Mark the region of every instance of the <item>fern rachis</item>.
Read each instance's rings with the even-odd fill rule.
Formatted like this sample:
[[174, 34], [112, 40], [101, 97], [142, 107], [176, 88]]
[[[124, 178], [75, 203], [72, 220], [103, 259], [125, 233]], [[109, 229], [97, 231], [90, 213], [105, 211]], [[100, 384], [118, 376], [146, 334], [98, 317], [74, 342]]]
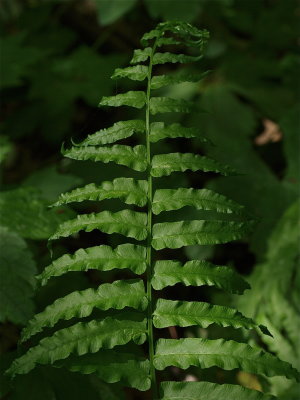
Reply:
[[[138, 244], [124, 243], [115, 248], [104, 245], [79, 250], [73, 255], [66, 254], [53, 262], [37, 277], [41, 284], [46, 284], [49, 279], [73, 271], [85, 271], [91, 268], [103, 271], [128, 268], [138, 276], [146, 272], [146, 283], [141, 278], [101, 284], [98, 288], [72, 293], [57, 300], [32, 319], [21, 334], [24, 341], [65, 319], [90, 318], [56, 331], [52, 336], [44, 337], [40, 342], [14, 361], [9, 370], [11, 375], [27, 373], [39, 364], [49, 364], [84, 373], [95, 373], [106, 382], [119, 382], [143, 390], [152, 389], [152, 398], [159, 399], [156, 371], [172, 365], [185, 369], [191, 366], [206, 368], [216, 366], [225, 369], [239, 368], [252, 373], [270, 376], [279, 375], [299, 379], [299, 373], [288, 364], [257, 348], [233, 341], [190, 338], [154, 340], [154, 330], [175, 325], [182, 327], [195, 325], [206, 327], [213, 323], [236, 328], [259, 329], [268, 335], [267, 330], [232, 308], [200, 302], [174, 301], [163, 299], [154, 300], [154, 291], [178, 284], [198, 286], [209, 285], [241, 295], [249, 285], [230, 268], [196, 260], [189, 261], [183, 265], [175, 260], [159, 260], [159, 254], [153, 252], [164, 248], [175, 249], [190, 245], [218, 244], [240, 239], [254, 227], [242, 206], [210, 190], [189, 188], [155, 189], [154, 183], [157, 178], [167, 176], [176, 171], [211, 171], [225, 175], [233, 174], [232, 169], [210, 158], [191, 153], [152, 154], [151, 144], [163, 139], [189, 138], [198, 137], [198, 129], [185, 127], [178, 123], [167, 125], [163, 122], [151, 121], [151, 115], [168, 112], [188, 112], [194, 107], [193, 103], [184, 100], [152, 96], [152, 91], [175, 83], [200, 81], [205, 74], [182, 73], [171, 75], [153, 75], [153, 65], [192, 62], [201, 59], [203, 46], [208, 36], [207, 31], [201, 31], [185, 23], [165, 22], [142, 37], [144, 49], [135, 51], [130, 67], [116, 69], [113, 79], [126, 78], [148, 83], [145, 91], [130, 91], [101, 99], [101, 106], [145, 108], [145, 119], [121, 121], [88, 137], [82, 142], [63, 152], [65, 156], [74, 159], [117, 163], [144, 174], [144, 179], [120, 178], [103, 182], [99, 185], [91, 184], [60, 196], [56, 205], [89, 200], [119, 199], [127, 204], [147, 208], [147, 212], [124, 210], [116, 212], [105, 211], [83, 215], [61, 224], [51, 240], [67, 237], [82, 230], [89, 232], [96, 229], [108, 234], [115, 233], [137, 240]], [[179, 399], [271, 399], [270, 396], [234, 385], [219, 385], [207, 382], [163, 382], [161, 386], [162, 400]], [[227, 218], [213, 218], [168, 222], [155, 222], [154, 218], [162, 212], [170, 212], [187, 206]], [[179, 45], [201, 50], [199, 55], [176, 54], [160, 51], [164, 45]], [[145, 136], [145, 143], [134, 147], [114, 143], [136, 134]], [[148, 360], [126, 345], [131, 342], [140, 345], [148, 341]], [[94, 309], [102, 310], [105, 316], [94, 320], [92, 314]]]

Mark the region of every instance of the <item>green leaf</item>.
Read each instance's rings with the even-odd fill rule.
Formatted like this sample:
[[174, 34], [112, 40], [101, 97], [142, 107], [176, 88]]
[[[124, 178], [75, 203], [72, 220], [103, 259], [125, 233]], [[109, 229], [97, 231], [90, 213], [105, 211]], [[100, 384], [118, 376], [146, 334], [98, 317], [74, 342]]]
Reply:
[[191, 153], [170, 153], [166, 154], [157, 155], [153, 156], [152, 163], [151, 175], [155, 177], [167, 176], [174, 172], [179, 171], [183, 172], [187, 170], [197, 171], [212, 172], [220, 173], [223, 175], [231, 175], [235, 173], [230, 167], [207, 157]]
[[14, 231], [24, 238], [38, 240], [49, 238], [57, 228], [60, 223], [68, 219], [74, 215], [72, 211], [64, 207], [59, 208], [55, 210], [47, 210], [48, 202], [42, 198], [40, 192], [34, 188], [26, 187], [20, 187], [20, 188], [12, 190], [0, 192], [0, 225], [5, 226]]
[[138, 49], [134, 50], [134, 53], [132, 58], [130, 62], [130, 64], [135, 64], [146, 61], [151, 55], [152, 53], [152, 49], [151, 47], [147, 47], [144, 49]]
[[219, 384], [208, 382], [161, 382], [161, 400], [176, 400], [180, 399], [185, 400], [218, 400], [222, 399], [239, 400], [275, 400], [275, 396], [267, 395], [258, 391], [249, 389], [238, 385], [228, 384]]
[[232, 293], [242, 294], [245, 290], [250, 288], [249, 284], [231, 268], [222, 266], [217, 266], [206, 261], [191, 260], [182, 265], [179, 261], [166, 260], [156, 261], [154, 268], [154, 274], [152, 280], [152, 285], [155, 290], [160, 290], [168, 286], [173, 286], [178, 283], [181, 283], [187, 286], [200, 286], [205, 285], [214, 286]]
[[149, 375], [150, 365], [148, 360], [138, 357], [131, 353], [120, 351], [121, 349], [116, 350], [101, 350], [93, 354], [88, 354], [78, 357], [72, 356], [66, 360], [59, 362], [58, 366], [67, 368], [71, 371], [79, 372], [83, 374], [89, 374], [93, 373], [102, 380], [109, 383], [121, 382], [122, 385], [135, 388], [141, 391], [145, 391], [149, 389], [151, 385], [151, 381]]
[[224, 196], [207, 189], [178, 188], [180, 189], [160, 189], [155, 192], [152, 204], [152, 209], [154, 214], [158, 214], [164, 211], [170, 211], [179, 209], [186, 206], [194, 207], [199, 210], [209, 210], [221, 213], [227, 213], [244, 214], [244, 207]]
[[73, 147], [68, 150], [62, 150], [62, 154], [66, 157], [77, 160], [85, 160], [100, 161], [104, 163], [114, 162], [118, 164], [126, 166], [133, 169], [137, 171], [145, 171], [147, 167], [146, 154], [146, 149], [144, 145], [138, 145], [134, 147], [123, 145], [117, 145], [117, 144], [110, 147], [97, 147], [91, 146]]
[[190, 22], [194, 20], [198, 17], [202, 7], [202, 4], [197, 1], [192, 1], [188, 2], [188, 4], [179, 0], [166, 0], [162, 1], [158, 0], [145, 0], [145, 4], [150, 15], [154, 20], [166, 20], [164, 21], [173, 20], [188, 21]]
[[128, 92], [120, 94], [118, 94], [114, 96], [104, 96], [99, 104], [99, 106], [110, 106], [115, 107], [124, 106], [128, 106], [140, 109], [144, 107], [146, 102], [146, 95], [144, 91], [128, 91]]
[[76, 143], [75, 146], [79, 146], [92, 145], [96, 146], [114, 143], [116, 141], [130, 137], [135, 133], [140, 132], [138, 133], [143, 133], [145, 130], [145, 122], [142, 120], [128, 120], [126, 121], [120, 121], [114, 124], [110, 127], [96, 132], [90, 135], [83, 141], [77, 145]]
[[15, 360], [7, 372], [9, 375], [14, 376], [18, 374], [25, 374], [32, 370], [38, 364], [52, 364], [56, 361], [64, 359], [73, 353], [80, 355], [90, 353], [95, 353], [100, 349], [110, 349], [118, 345], [122, 345], [126, 344], [132, 340], [138, 344], [142, 344], [146, 339], [146, 319], [142, 320], [140, 315], [131, 313], [124, 313], [118, 320], [117, 316], [112, 317], [108, 317], [103, 320], [93, 320], [86, 323], [80, 322], [67, 328], [55, 332], [51, 337], [47, 337], [41, 340], [38, 345], [29, 349], [27, 353]]
[[176, 99], [165, 97], [152, 97], [150, 100], [150, 112], [153, 116], [154, 115], [158, 113], [177, 112], [188, 113], [192, 111], [194, 107], [194, 103], [193, 102], [182, 99]]
[[98, 186], [92, 183], [67, 193], [61, 194], [58, 200], [53, 206], [57, 206], [74, 202], [80, 202], [88, 200], [99, 201], [106, 199], [117, 198], [122, 199], [127, 204], [134, 204], [141, 207], [146, 205], [147, 201], [147, 181], [143, 180], [135, 180], [132, 178], [117, 178], [112, 181], [104, 181]]
[[111, 284], [107, 283], [101, 285], [96, 289], [91, 288], [81, 291], [73, 292], [62, 298], [57, 299], [54, 303], [46, 307], [44, 311], [35, 315], [28, 323], [22, 332], [22, 341], [26, 341], [32, 336], [40, 332], [47, 327], [53, 327], [60, 319], [68, 320], [76, 317], [81, 318], [89, 316], [95, 308], [105, 311], [112, 308], [120, 310], [126, 307], [131, 307], [140, 310], [144, 310], [147, 306], [147, 298], [145, 292], [144, 285], [142, 280], [124, 281], [116, 281]]
[[191, 128], [185, 127], [178, 123], [174, 123], [166, 126], [164, 122], [152, 122], [150, 128], [150, 142], [156, 142], [162, 139], [167, 138], [175, 138], [179, 137], [188, 138], [193, 138], [197, 137], [200, 141], [205, 143], [209, 141], [206, 138], [199, 136], [199, 130], [195, 128]]
[[116, 21], [130, 10], [135, 4], [137, 0], [109, 0], [111, 1], [103, 0], [96, 0], [95, 4], [97, 8], [100, 22], [101, 25], [104, 26], [111, 24]]
[[158, 223], [153, 226], [153, 234], [152, 247], [157, 250], [165, 248], [169, 248], [173, 249], [195, 244], [202, 245], [225, 243], [239, 239], [251, 232], [253, 225], [253, 221], [242, 222], [226, 221], [195, 220], [193, 221], [183, 221], [164, 223]]
[[124, 78], [128, 78], [135, 81], [142, 81], [147, 77], [148, 73], [148, 67], [143, 65], [135, 65], [137, 66], [133, 66], [125, 68], [117, 68], [111, 78], [114, 79]]
[[247, 318], [235, 309], [223, 306], [208, 304], [210, 303], [202, 302], [176, 301], [162, 299], [158, 299], [156, 306], [153, 313], [153, 323], [156, 328], [163, 328], [171, 326], [177, 326], [184, 327], [197, 325], [203, 328], [206, 328], [214, 323], [223, 327], [228, 327], [252, 329], [256, 328], [257, 326], [251, 319]]
[[17, 233], [10, 231], [4, 227], [0, 227], [0, 279], [1, 283], [0, 292], [0, 301], [1, 305], [0, 312], [0, 322], [9, 321], [18, 324], [24, 325], [32, 315], [34, 311], [34, 304], [32, 298], [34, 294], [34, 276], [36, 272], [36, 266], [31, 253], [25, 242]]
[[198, 82], [207, 76], [208, 72], [207, 70], [206, 72], [202, 73], [197, 73], [199, 74], [193, 73], [181, 72], [177, 74], [169, 75], [158, 75], [153, 77], [151, 81], [151, 89], [157, 89], [170, 85], [177, 84], [185, 82]]
[[109, 246], [104, 245], [92, 247], [90, 248], [77, 250], [74, 255], [66, 254], [52, 262], [49, 266], [47, 266], [41, 274], [36, 277], [42, 285], [46, 284], [48, 280], [52, 277], [60, 276], [71, 271], [86, 271], [90, 269], [95, 269], [101, 271], [108, 271], [116, 268], [121, 269], [129, 269], [133, 272], [140, 275], [146, 271], [146, 248], [141, 246], [130, 244], [122, 244], [113, 249]]
[[96, 229], [109, 234], [116, 233], [139, 240], [145, 240], [147, 236], [147, 214], [140, 212], [136, 212], [129, 210], [124, 210], [114, 213], [108, 211], [104, 211], [99, 213], [95, 213], [79, 215], [75, 219], [67, 221], [60, 225], [57, 230], [48, 240], [54, 240], [63, 237], [68, 237], [82, 230], [86, 232], [90, 232]]
[[183, 369], [193, 366], [204, 368], [208, 368], [216, 366], [226, 370], [231, 370], [237, 368], [250, 373], [258, 374], [262, 374], [270, 377], [279, 375], [298, 380], [300, 379], [298, 371], [293, 368], [290, 364], [281, 360], [257, 347], [252, 347], [247, 344], [222, 339], [212, 340], [196, 338], [187, 338], [183, 339], [158, 339], [154, 361], [155, 369], [162, 370], [169, 366], [176, 366]]
[[176, 54], [168, 52], [163, 52], [165, 53], [155, 53], [153, 57], [153, 65], [169, 63], [186, 63], [195, 62], [200, 60], [204, 57], [202, 55], [198, 56], [191, 56], [183, 54]]

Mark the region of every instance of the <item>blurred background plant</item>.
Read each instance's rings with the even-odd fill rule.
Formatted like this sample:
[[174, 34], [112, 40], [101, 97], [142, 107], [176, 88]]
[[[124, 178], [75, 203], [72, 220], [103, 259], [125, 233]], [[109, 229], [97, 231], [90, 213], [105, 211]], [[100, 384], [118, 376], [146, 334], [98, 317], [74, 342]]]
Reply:
[[[180, 296], [197, 300], [211, 300], [218, 304], [236, 304], [250, 316], [255, 316], [270, 328], [275, 338], [262, 344], [299, 369], [300, 291], [299, 256], [299, 132], [299, 53], [299, 4], [294, 0], [54, 0], [2, 0], [0, 4], [1, 28], [0, 50], [1, 128], [0, 145], [1, 181], [0, 204], [0, 352], [1, 370], [5, 370], [15, 355], [20, 330], [32, 315], [57, 297], [111, 279], [110, 274], [80, 273], [61, 278], [36, 293], [34, 277], [50, 260], [46, 240], [59, 224], [75, 212], [67, 207], [51, 210], [46, 209], [60, 193], [79, 185], [111, 179], [117, 175], [117, 167], [63, 160], [60, 154], [61, 142], [82, 141], [85, 136], [118, 120], [134, 118], [130, 109], [120, 109], [117, 116], [96, 107], [102, 95], [114, 94], [129, 87], [109, 79], [114, 69], [128, 61], [134, 48], [139, 47], [138, 38], [158, 22], [170, 19], [180, 19], [210, 30], [211, 37], [205, 56], [197, 68], [212, 71], [200, 85], [182, 84], [165, 90], [171, 97], [184, 96], [197, 102], [204, 112], [190, 115], [184, 123], [196, 125], [216, 146], [204, 146], [195, 140], [192, 149], [180, 141], [160, 145], [159, 152], [177, 151], [183, 147], [217, 157], [240, 171], [241, 175], [224, 179], [205, 173], [205, 178], [189, 174], [181, 185], [212, 188], [243, 204], [260, 219], [256, 229], [248, 240], [223, 246], [190, 246], [183, 257], [187, 259], [205, 259], [234, 268], [249, 279], [253, 289], [240, 301], [210, 289], [182, 289]], [[52, 399], [146, 399], [133, 390], [122, 393], [117, 385], [106, 385], [94, 376], [84, 376], [52, 368], [41, 368], [10, 383], [3, 375], [0, 384], [0, 398], [17, 400]], [[256, 389], [267, 387], [282, 400], [299, 400], [300, 386], [281, 379], [264, 380], [255, 376], [235, 371], [222, 375], [216, 368], [201, 371], [189, 370], [188, 375], [175, 369], [166, 372], [182, 378], [236, 383]], [[169, 335], [220, 337], [219, 328], [213, 326], [207, 329], [170, 330]], [[112, 240], [97, 232], [78, 236], [79, 247], [95, 245]], [[56, 255], [74, 251], [74, 243], [66, 241], [52, 249]], [[82, 204], [77, 210], [99, 211], [99, 204]], [[239, 340], [246, 340], [244, 331], [233, 331]], [[192, 210], [184, 209], [182, 213], [190, 215]], [[110, 207], [119, 206], [110, 200]]]

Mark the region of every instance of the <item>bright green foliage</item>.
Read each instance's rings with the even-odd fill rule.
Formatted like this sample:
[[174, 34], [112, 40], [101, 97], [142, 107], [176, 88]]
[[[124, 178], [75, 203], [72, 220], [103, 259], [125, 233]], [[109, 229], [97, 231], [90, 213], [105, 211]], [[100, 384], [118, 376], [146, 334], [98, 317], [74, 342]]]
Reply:
[[89, 145], [96, 146], [108, 144], [113, 143], [119, 140], [127, 138], [131, 136], [136, 132], [145, 132], [145, 122], [142, 120], [129, 120], [127, 121], [121, 121], [114, 124], [110, 127], [106, 129], [103, 129], [93, 134], [88, 136], [82, 143], [78, 144], [78, 146]]
[[128, 307], [144, 310], [147, 306], [147, 300], [143, 283], [140, 279], [136, 281], [116, 281], [111, 284], [104, 284], [99, 286], [98, 289], [89, 289], [79, 292], [73, 292], [63, 298], [57, 299], [53, 304], [48, 306], [43, 312], [36, 314], [34, 318], [28, 322], [27, 326], [22, 333], [22, 341], [26, 340], [31, 336], [37, 333], [46, 327], [52, 327], [61, 319], [67, 320], [76, 317], [80, 318], [89, 316], [92, 312], [94, 307], [103, 310], [107, 310], [111, 308], [119, 310]]
[[232, 169], [212, 159], [202, 156], [196, 154], [188, 153], [172, 153], [164, 155], [155, 155], [153, 158], [151, 173], [153, 177], [169, 176], [172, 172], [180, 171], [183, 172], [187, 170], [190, 170], [194, 172], [199, 171], [220, 173], [224, 175], [230, 175], [234, 173]]
[[[275, 400], [275, 396], [265, 395], [260, 392], [252, 390], [236, 385], [223, 384], [219, 385], [208, 382], [164, 382], [161, 384], [162, 400], [178, 400], [178, 398], [185, 400], [198, 400], [202, 397], [206, 400], [220, 400], [220, 398], [234, 400]], [[201, 392], [201, 397], [198, 396]]]
[[147, 202], [147, 181], [143, 180], [135, 180], [131, 178], [117, 178], [111, 182], [112, 181], [104, 181], [101, 185], [89, 184], [82, 188], [75, 189], [72, 192], [61, 194], [58, 200], [53, 206], [57, 206], [74, 202], [80, 202], [88, 200], [99, 201], [106, 199], [118, 198], [123, 200], [127, 204], [134, 204], [138, 206], [145, 206]]
[[95, 229], [97, 229], [107, 233], [117, 233], [140, 240], [146, 239], [147, 235], [147, 228], [146, 224], [147, 218], [145, 213], [130, 211], [132, 210], [124, 210], [114, 213], [105, 211], [95, 214], [95, 213], [80, 215], [78, 215], [76, 219], [71, 220], [61, 224], [55, 234], [50, 237], [50, 240], [54, 240], [63, 237], [67, 237], [76, 233], [82, 230], [89, 232]]
[[234, 213], [238, 214], [243, 212], [244, 207], [227, 198], [226, 197], [207, 189], [198, 190], [190, 188], [181, 188], [179, 189], [165, 189], [157, 190], [155, 193], [152, 204], [152, 210], [154, 214], [158, 214], [163, 211], [177, 210], [185, 206], [191, 206], [201, 210], [207, 210], [216, 211], [220, 213]]
[[92, 247], [90, 248], [77, 250], [74, 255], [70, 255], [66, 254], [55, 260], [48, 266], [44, 270], [37, 278], [44, 286], [51, 277], [60, 276], [71, 271], [86, 271], [90, 269], [97, 269], [100, 271], [108, 271], [115, 268], [122, 269], [128, 268], [137, 274], [142, 274], [146, 269], [146, 250], [144, 247], [131, 244], [123, 244], [114, 249], [106, 245]]
[[152, 246], [157, 250], [168, 248], [174, 249], [189, 245], [193, 245], [198, 244], [203, 245], [224, 243], [241, 238], [251, 231], [253, 225], [252, 221], [248, 222], [221, 221], [199, 220], [192, 221], [184, 221], [174, 222], [158, 223], [153, 226], [153, 233]]
[[223, 339], [212, 340], [195, 338], [189, 338], [185, 339], [158, 339], [154, 361], [156, 368], [160, 370], [164, 369], [168, 366], [175, 366], [185, 369], [191, 366], [197, 366], [203, 368], [209, 368], [213, 366], [218, 366], [226, 370], [230, 370], [235, 368], [239, 368], [250, 373], [261, 374], [268, 376], [280, 375], [300, 380], [300, 375], [291, 365], [258, 348], [252, 347], [246, 344], [233, 341], [226, 341]]
[[64, 156], [77, 160], [84, 160], [101, 161], [105, 163], [114, 162], [118, 164], [127, 166], [137, 171], [145, 171], [147, 165], [145, 159], [146, 151], [145, 146], [141, 145], [136, 146], [132, 148], [130, 146], [120, 145], [115, 145], [111, 147], [100, 147], [100, 148], [92, 146], [74, 147], [69, 150], [63, 151]]
[[[270, 332], [232, 308], [200, 302], [172, 301], [159, 298], [155, 304], [153, 289], [158, 290], [177, 284], [200, 286], [207, 285], [238, 294], [249, 288], [248, 284], [231, 269], [203, 261], [193, 260], [183, 264], [174, 260], [163, 260], [159, 253], [155, 255], [157, 262], [153, 262], [154, 250], [175, 249], [190, 245], [218, 244], [240, 239], [252, 231], [254, 224], [241, 206], [226, 197], [210, 190], [188, 188], [156, 189], [157, 178], [176, 172], [192, 171], [212, 172], [225, 175], [235, 174], [232, 168], [211, 158], [192, 153], [153, 154], [151, 143], [167, 138], [200, 138], [200, 142], [208, 143], [199, 130], [176, 123], [167, 125], [159, 121], [151, 122], [151, 115], [172, 112], [186, 113], [195, 108], [194, 103], [183, 99], [166, 97], [152, 97], [151, 90], [183, 82], [195, 82], [204, 77], [206, 73], [194, 74], [182, 72], [172, 75], [153, 75], [153, 65], [193, 62], [201, 59], [208, 34], [184, 22], [164, 22], [141, 38], [144, 49], [135, 51], [131, 63], [135, 66], [114, 70], [113, 79], [126, 78], [147, 82], [145, 90], [130, 91], [103, 98], [99, 105], [112, 107], [127, 106], [145, 110], [145, 119], [121, 121], [106, 129], [101, 130], [62, 153], [71, 159], [110, 162], [126, 166], [140, 173], [140, 179], [120, 178], [103, 182], [99, 185], [91, 184], [61, 195], [56, 205], [89, 200], [99, 201], [117, 198], [128, 204], [146, 208], [146, 212], [127, 209], [115, 212], [106, 211], [80, 215], [61, 224], [50, 239], [72, 236], [82, 230], [89, 232], [96, 229], [108, 234], [116, 233], [141, 242], [138, 244], [124, 243], [115, 248], [103, 245], [79, 250], [72, 255], [66, 254], [54, 261], [37, 277], [43, 285], [51, 278], [73, 271], [128, 269], [138, 275], [145, 273], [145, 286], [141, 279], [101, 284], [99, 288], [73, 292], [57, 300], [33, 318], [23, 332], [23, 339], [68, 320], [68, 326], [46, 337], [13, 362], [9, 370], [10, 375], [25, 374], [40, 364], [50, 364], [86, 374], [94, 373], [107, 382], [118, 382], [142, 390], [152, 389], [153, 399], [158, 399], [155, 369], [162, 370], [171, 365], [185, 369], [191, 366], [206, 368], [215, 366], [228, 370], [238, 368], [251, 373], [270, 376], [279, 375], [299, 379], [299, 374], [291, 365], [255, 347], [233, 341], [194, 338], [184, 339], [158, 339], [155, 346], [153, 329], [177, 325], [182, 327], [196, 325], [204, 328], [212, 324], [233, 328], [260, 329], [265, 336]], [[209, 399], [271, 399], [263, 394], [231, 385], [220, 385], [204, 382], [162, 383], [162, 399], [197, 399], [201, 397]], [[201, 211], [201, 219], [165, 220], [163, 213], [157, 222], [155, 215], [165, 211], [177, 210], [187, 205]], [[145, 136], [144, 144], [133, 147], [114, 143], [136, 134]], [[139, 345], [148, 342], [147, 359], [131, 351], [132, 342]], [[183, 54], [161, 50], [162, 46], [171, 44], [183, 48]], [[132, 311], [123, 310], [120, 314], [115, 311], [126, 307], [137, 309]], [[82, 322], [74, 322], [71, 318], [86, 319]], [[122, 350], [112, 349], [117, 346], [124, 346]]]
[[250, 288], [249, 284], [239, 275], [232, 269], [224, 266], [217, 266], [208, 262], [195, 260], [189, 261], [183, 265], [177, 261], [166, 260], [156, 261], [154, 268], [154, 272], [152, 280], [152, 285], [154, 289], [159, 290], [165, 287], [181, 283], [187, 286], [200, 286], [205, 285], [214, 286], [232, 293], [242, 294], [245, 290]]
[[141, 316], [137, 314], [123, 313], [122, 317], [118, 318], [118, 316], [108, 317], [102, 320], [93, 320], [87, 323], [80, 322], [67, 328], [57, 331], [53, 336], [42, 339], [38, 345], [30, 349], [26, 354], [14, 361], [9, 370], [10, 375], [18, 373], [27, 373], [38, 364], [46, 364], [67, 358], [70, 354], [75, 353], [79, 355], [97, 352], [100, 348], [110, 349], [118, 345], [122, 345], [126, 344], [132, 340], [138, 344], [142, 344], [146, 339], [146, 319], [141, 319]]

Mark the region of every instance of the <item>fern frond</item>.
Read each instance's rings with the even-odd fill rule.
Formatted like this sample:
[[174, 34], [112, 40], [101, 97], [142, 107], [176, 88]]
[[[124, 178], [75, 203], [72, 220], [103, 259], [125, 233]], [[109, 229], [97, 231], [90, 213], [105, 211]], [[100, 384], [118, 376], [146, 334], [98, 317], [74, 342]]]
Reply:
[[198, 82], [207, 76], [208, 72], [209, 71], [202, 73], [186, 73], [186, 72], [170, 75], [158, 75], [153, 77], [151, 81], [151, 89], [159, 89], [166, 86], [186, 82]]
[[156, 177], [167, 176], [174, 172], [179, 171], [183, 172], [187, 170], [195, 171], [214, 172], [219, 173], [223, 175], [231, 175], [235, 173], [235, 171], [229, 167], [218, 162], [210, 158], [191, 153], [171, 153], [158, 155], [153, 156], [152, 163], [151, 176]]
[[112, 308], [118, 310], [129, 307], [139, 310], [145, 310], [148, 302], [142, 280], [132, 280], [130, 281], [116, 281], [111, 284], [108, 283], [100, 285], [97, 289], [88, 289], [81, 291], [73, 292], [66, 296], [58, 299], [52, 304], [46, 307], [44, 311], [35, 315], [28, 323], [21, 333], [22, 341], [26, 341], [30, 337], [41, 331], [47, 327], [53, 327], [60, 319], [68, 320], [76, 317], [81, 318], [89, 316], [95, 308], [105, 311]]
[[166, 138], [176, 138], [180, 137], [185, 138], [193, 138], [197, 137], [201, 142], [206, 143], [209, 141], [207, 139], [199, 135], [199, 130], [195, 128], [189, 128], [185, 127], [178, 123], [171, 124], [166, 126], [164, 122], [153, 122], [150, 126], [150, 133], [149, 140], [153, 143]]
[[153, 58], [153, 65], [169, 63], [189, 63], [198, 61], [202, 59], [204, 57], [201, 55], [197, 56], [193, 56], [182, 54], [176, 54], [168, 52], [163, 52], [165, 53], [156, 53]]
[[138, 145], [134, 147], [123, 145], [119, 145], [117, 144], [110, 147], [99, 147], [91, 146], [71, 147], [70, 149], [64, 150], [62, 152], [64, 156], [72, 159], [79, 160], [85, 160], [100, 161], [104, 163], [114, 162], [118, 164], [126, 166], [133, 169], [137, 171], [145, 171], [147, 167], [146, 156], [146, 148], [142, 145]]
[[59, 239], [61, 237], [68, 237], [82, 230], [86, 232], [90, 232], [96, 229], [109, 234], [116, 233], [139, 240], [145, 240], [148, 234], [147, 227], [147, 216], [145, 213], [128, 210], [123, 210], [115, 213], [104, 211], [99, 213], [95, 213], [79, 215], [74, 219], [65, 222], [59, 225], [57, 231], [48, 239], [51, 240]]
[[134, 50], [133, 56], [130, 62], [130, 64], [135, 64], [146, 61], [151, 55], [152, 53], [152, 49], [151, 47], [147, 47], [143, 49], [138, 49]]
[[121, 269], [129, 269], [133, 272], [139, 275], [145, 272], [146, 268], [146, 247], [130, 244], [121, 244], [114, 249], [109, 246], [104, 245], [92, 247], [90, 248], [77, 250], [74, 255], [66, 254], [52, 262], [53, 263], [45, 268], [41, 274], [36, 277], [39, 282], [43, 285], [45, 285], [51, 277], [56, 277], [72, 271], [86, 271], [90, 269], [96, 269], [100, 271], [108, 271], [116, 268]]
[[191, 366], [195, 366], [203, 368], [209, 368], [215, 366], [228, 370], [238, 368], [247, 372], [257, 374], [262, 374], [269, 377], [276, 376], [284, 376], [298, 380], [300, 379], [299, 373], [291, 365], [260, 349], [243, 343], [221, 339], [214, 340], [195, 338], [188, 338], [184, 339], [159, 339], [157, 343], [155, 356], [154, 360], [155, 366], [158, 370], [162, 370], [169, 366], [176, 366], [180, 368], [186, 369]]
[[121, 351], [121, 349], [116, 350], [101, 350], [96, 353], [83, 355], [84, 356], [76, 357], [72, 356], [65, 360], [58, 362], [55, 366], [63, 367], [75, 372], [80, 372], [84, 374], [89, 374], [94, 373], [102, 380], [108, 383], [112, 383], [119, 382], [125, 386], [136, 388], [141, 391], [145, 391], [149, 389], [151, 385], [149, 360], [138, 357], [130, 353]]
[[206, 261], [193, 260], [188, 262], [183, 265], [178, 261], [162, 260], [155, 263], [152, 281], [153, 289], [160, 290], [168, 286], [173, 286], [178, 283], [182, 283], [186, 286], [203, 286], [201, 285], [215, 286], [220, 289], [233, 293], [242, 294], [245, 290], [250, 288], [250, 285], [239, 275], [231, 268], [215, 265]]
[[186, 206], [192, 206], [199, 210], [208, 210], [215, 211], [219, 213], [228, 213], [243, 214], [245, 208], [237, 203], [220, 194], [207, 189], [200, 189], [200, 190], [189, 188], [180, 188], [178, 189], [160, 189], [155, 191], [152, 204], [152, 210], [154, 214], [158, 214], [164, 211], [170, 211], [179, 209]]
[[143, 65], [137, 65], [135, 66], [123, 68], [117, 68], [114, 72], [114, 74], [110, 77], [113, 79], [128, 78], [135, 81], [142, 81], [147, 77], [148, 73], [148, 67]]
[[150, 112], [153, 116], [154, 115], [158, 113], [164, 113], [173, 112], [188, 113], [192, 111], [195, 107], [194, 103], [193, 102], [182, 99], [177, 99], [166, 97], [153, 97], [150, 101]]
[[209, 382], [161, 382], [161, 400], [199, 400], [202, 398], [206, 400], [218, 400], [222, 399], [239, 400], [275, 400], [275, 396], [263, 394], [262, 392], [231, 384], [223, 384], [221, 385]]
[[74, 146], [97, 146], [115, 143], [116, 141], [130, 137], [135, 133], [141, 133], [145, 132], [145, 122], [142, 120], [129, 120], [125, 121], [120, 121], [114, 124], [110, 128], [102, 129], [90, 135], [84, 140], [80, 143]]
[[81, 188], [74, 189], [73, 191], [61, 194], [57, 202], [52, 205], [57, 206], [74, 202], [80, 202], [90, 200], [94, 201], [98, 200], [99, 201], [107, 199], [118, 198], [125, 202], [127, 204], [133, 204], [142, 207], [146, 205], [147, 201], [147, 180], [135, 180], [132, 178], [116, 178], [112, 181], [105, 181], [100, 184], [102, 185], [89, 184]]
[[163, 328], [171, 326], [177, 326], [184, 327], [196, 325], [201, 327], [206, 328], [214, 323], [223, 327], [227, 327], [230, 326], [234, 328], [257, 329], [258, 325], [251, 319], [244, 316], [238, 311], [236, 309], [223, 306], [215, 305], [203, 302], [177, 301], [158, 299], [156, 306], [153, 312], [153, 322], [155, 327], [159, 328]]
[[144, 91], [128, 91], [128, 92], [115, 95], [116, 96], [104, 96], [101, 101], [100, 100], [99, 106], [108, 106], [115, 107], [124, 106], [128, 106], [140, 109], [144, 107], [146, 103], [146, 95]]
[[93, 320], [87, 323], [80, 322], [70, 327], [55, 332], [53, 336], [42, 339], [37, 346], [33, 347], [26, 353], [14, 361], [8, 371], [9, 375], [23, 374], [27, 373], [33, 369], [37, 364], [46, 364], [67, 358], [72, 353], [83, 355], [90, 352], [95, 353], [100, 349], [110, 349], [116, 346], [126, 344], [131, 341], [133, 341], [138, 344], [142, 344], [146, 339], [146, 319], [143, 319], [139, 314], [129, 313], [123, 313], [122, 317], [108, 317], [103, 320]]
[[174, 222], [158, 223], [153, 226], [153, 234], [152, 245], [154, 249], [159, 250], [165, 248], [169, 248], [173, 249], [191, 245], [208, 245], [224, 243], [240, 239], [249, 233], [250, 233], [253, 227], [253, 221], [240, 222], [228, 221], [193, 220], [195, 221], [182, 221]]

